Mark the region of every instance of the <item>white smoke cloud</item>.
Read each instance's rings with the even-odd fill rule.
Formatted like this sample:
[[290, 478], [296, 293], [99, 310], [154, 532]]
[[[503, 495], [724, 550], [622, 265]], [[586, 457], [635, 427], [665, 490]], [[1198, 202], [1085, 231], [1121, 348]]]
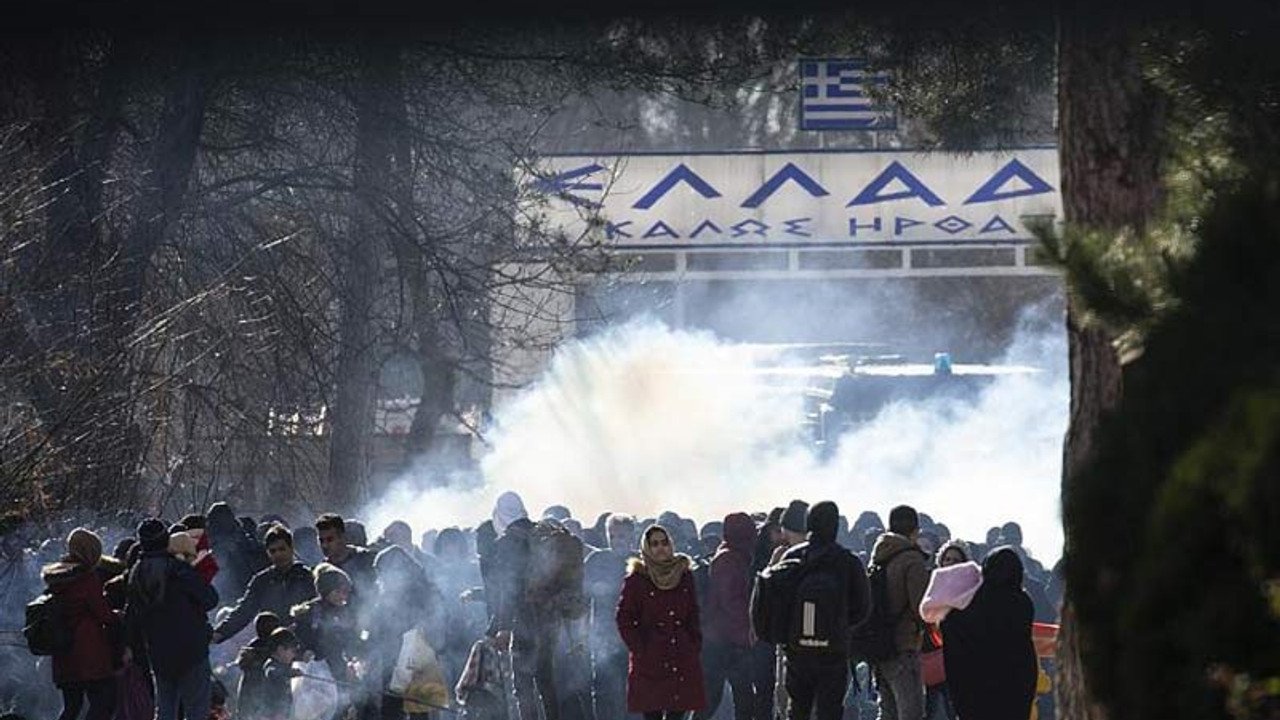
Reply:
[[1062, 442], [1066, 427], [1069, 397], [1064, 333], [1020, 333], [1005, 360], [1041, 369], [1037, 374], [1002, 376], [972, 401], [940, 400], [895, 403], [841, 438], [831, 458], [821, 461], [796, 427], [804, 407], [798, 394], [773, 391], [753, 371], [762, 366], [759, 347], [724, 342], [705, 332], [673, 331], [652, 320], [639, 320], [560, 347], [543, 379], [498, 411], [491, 452], [482, 460], [484, 486], [465, 490], [442, 488], [418, 490], [432, 478], [407, 477], [367, 513], [373, 531], [398, 517], [420, 529], [454, 524], [471, 526], [488, 517], [497, 494], [517, 490], [534, 516], [551, 504], [565, 504], [587, 525], [601, 512], [624, 511], [645, 517], [670, 509], [705, 523], [733, 511], [766, 510], [795, 499], [836, 501], [851, 520], [864, 509], [886, 516], [891, 506], [905, 502], [947, 524], [955, 537], [982, 541], [988, 528], [1013, 519], [1022, 524], [1026, 546], [1043, 561], [1056, 561], [1063, 543], [1058, 500]]

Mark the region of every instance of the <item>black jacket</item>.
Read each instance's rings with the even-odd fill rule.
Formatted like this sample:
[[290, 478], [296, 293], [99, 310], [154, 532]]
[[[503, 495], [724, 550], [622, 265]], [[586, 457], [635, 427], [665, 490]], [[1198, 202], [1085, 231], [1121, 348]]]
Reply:
[[1000, 549], [986, 558], [983, 565], [983, 583], [966, 610], [951, 610], [941, 625], [947, 683], [954, 707], [959, 717], [986, 720], [1026, 720], [1035, 697], [1038, 664], [1032, 639], [1033, 606], [1031, 600], [1022, 589], [1022, 566], [1017, 556], [1009, 549]]
[[266, 661], [263, 670], [263, 682], [261, 690], [261, 713], [264, 717], [273, 718], [289, 718], [292, 711], [292, 702], [291, 681], [294, 676], [293, 667], [278, 662], [273, 658]]
[[491, 616], [489, 630], [493, 632], [513, 629], [529, 608], [526, 596], [530, 558], [530, 535], [533, 529], [533, 523], [527, 519], [519, 519], [509, 525], [496, 542], [488, 577], [485, 578], [486, 598]]
[[338, 607], [330, 605], [317, 597], [293, 608], [291, 615], [294, 629], [302, 649], [312, 651], [316, 659], [326, 661], [335, 679], [350, 680], [346, 661], [359, 657], [364, 652], [357, 623], [356, 613], [351, 605]]
[[191, 566], [171, 556], [165, 549], [146, 552], [130, 573], [126, 614], [126, 624], [131, 641], [144, 647], [154, 672], [160, 676], [176, 678], [208, 657], [211, 631], [206, 614], [218, 604], [218, 596], [214, 588], [204, 582]]
[[229, 638], [251, 623], [258, 612], [269, 611], [277, 615], [282, 621], [286, 621], [292, 608], [305, 602], [315, 596], [313, 580], [310, 569], [301, 563], [296, 562], [283, 570], [270, 567], [255, 574], [249, 583], [245, 592], [228, 615], [213, 631], [224, 639]]
[[263, 716], [263, 702], [264, 666], [269, 658], [269, 644], [267, 638], [258, 637], [242, 648], [235, 662], [241, 673], [237, 695], [238, 699], [237, 716], [245, 720], [253, 720]]

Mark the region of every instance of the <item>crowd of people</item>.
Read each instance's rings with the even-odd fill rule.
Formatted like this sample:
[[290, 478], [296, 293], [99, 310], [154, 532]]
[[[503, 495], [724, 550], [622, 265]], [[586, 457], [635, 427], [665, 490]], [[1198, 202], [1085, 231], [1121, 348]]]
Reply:
[[1032, 623], [1056, 624], [1061, 573], [1047, 570], [1025, 550], [1017, 523], [993, 527], [979, 543], [953, 538], [947, 526], [905, 505], [891, 509], [887, 525], [870, 510], [850, 521], [833, 502], [796, 501], [768, 512], [734, 512], [702, 525], [668, 511], [653, 519], [604, 513], [588, 526], [559, 505], [531, 517], [519, 495], [500, 495], [489, 518], [473, 528], [430, 530], [417, 539], [407, 522], [392, 522], [371, 542], [362, 523], [330, 513], [293, 526], [282, 517], [238, 518], [226, 502], [170, 523], [157, 518], [117, 518], [115, 523], [74, 523], [62, 539], [38, 539], [15, 529], [0, 542], [5, 564], [0, 582], [5, 680], [0, 682], [0, 718], [113, 720], [233, 718], [247, 720], [404, 719], [461, 715], [494, 720], [721, 720], [877, 718], [884, 720], [1020, 720], [1053, 712], [1042, 693], [1046, 676], [1032, 644]]

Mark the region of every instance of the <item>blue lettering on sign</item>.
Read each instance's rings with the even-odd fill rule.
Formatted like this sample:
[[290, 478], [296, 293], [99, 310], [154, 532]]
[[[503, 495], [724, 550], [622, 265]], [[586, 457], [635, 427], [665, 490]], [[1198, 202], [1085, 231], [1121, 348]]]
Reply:
[[802, 237], [811, 237], [812, 233], [800, 227], [801, 224], [810, 222], [812, 218], [800, 218], [783, 221], [786, 233]]
[[681, 237], [669, 226], [664, 222], [659, 220], [643, 234], [642, 238], [665, 237], [677, 238]]
[[955, 215], [951, 215], [937, 222], [933, 223], [934, 227], [953, 235], [963, 231], [972, 227], [973, 224]]
[[[917, 197], [930, 206], [939, 206], [946, 203], [934, 193], [909, 171], [897, 161], [894, 161], [845, 206], [849, 207]], [[906, 186], [906, 190], [881, 195], [880, 193], [895, 179]]]
[[647, 209], [651, 207], [676, 185], [682, 182], [687, 184], [705, 198], [721, 197], [720, 193], [704, 180], [682, 163], [669, 173], [631, 207], [638, 209]]
[[714, 223], [708, 219], [699, 224], [690, 235], [691, 238], [697, 238], [705, 229], [710, 228], [716, 235], [722, 235], [723, 231]]
[[881, 217], [876, 217], [870, 224], [859, 224], [856, 218], [849, 218], [849, 235], [856, 238], [859, 229], [870, 229], [877, 233], [881, 231]]
[[812, 196], [817, 197], [826, 196], [830, 193], [811, 177], [805, 173], [792, 163], [788, 163], [777, 172], [740, 205], [745, 208], [757, 208], [770, 197], [788, 181], [794, 181]]
[[533, 187], [540, 192], [548, 194], [553, 194], [571, 203], [582, 206], [595, 207], [600, 207], [600, 203], [567, 193], [571, 190], [602, 191], [604, 186], [597, 182], [588, 183], [578, 181], [607, 168], [594, 163], [543, 178], [540, 178], [533, 183]]
[[901, 235], [905, 229], [915, 226], [923, 225], [925, 221], [918, 221], [913, 219], [902, 217], [896, 217], [894, 225], [895, 229], [894, 231], [896, 235]]
[[[964, 204], [973, 204], [998, 201], [1012, 198], [1053, 192], [1053, 187], [1015, 158], [997, 172], [968, 198]], [[1001, 188], [1015, 178], [1023, 181], [1027, 187], [1022, 189], [1000, 192]]]
[[622, 228], [631, 224], [633, 221], [624, 221], [619, 223], [606, 222], [606, 235], [609, 240], [620, 238], [632, 238], [632, 235], [623, 231]]
[[769, 226], [754, 219], [748, 219], [731, 226], [732, 233], [732, 237], [739, 237], [749, 234], [753, 234], [764, 238]]
[[1003, 230], [1016, 235], [1016, 230], [997, 214], [979, 230], [979, 234]]

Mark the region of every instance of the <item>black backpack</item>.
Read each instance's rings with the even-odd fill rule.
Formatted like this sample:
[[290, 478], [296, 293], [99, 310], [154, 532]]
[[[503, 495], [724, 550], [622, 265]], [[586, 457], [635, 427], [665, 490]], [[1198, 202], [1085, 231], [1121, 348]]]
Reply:
[[853, 659], [869, 662], [880, 662], [890, 659], [897, 653], [895, 636], [898, 621], [905, 609], [895, 614], [890, 612], [889, 603], [887, 569], [893, 560], [905, 552], [918, 551], [913, 548], [906, 548], [887, 557], [883, 563], [873, 564], [868, 571], [872, 608], [871, 614], [865, 622], [853, 631], [850, 643], [850, 654]]
[[807, 571], [801, 574], [792, 598], [786, 641], [791, 651], [822, 653], [835, 653], [843, 655], [847, 652], [850, 634], [848, 599], [848, 579], [842, 571], [846, 568], [839, 561], [838, 551], [844, 551], [836, 545], [814, 557], [806, 559]]
[[29, 650], [35, 656], [48, 656], [65, 654], [71, 651], [74, 643], [74, 631], [60, 601], [53, 595], [45, 593], [26, 605], [23, 633]]
[[795, 601], [802, 584], [814, 565], [802, 557], [789, 557], [757, 573], [751, 597], [750, 612], [753, 629], [757, 637], [765, 643], [777, 645], [792, 642], [793, 610], [796, 605]]

